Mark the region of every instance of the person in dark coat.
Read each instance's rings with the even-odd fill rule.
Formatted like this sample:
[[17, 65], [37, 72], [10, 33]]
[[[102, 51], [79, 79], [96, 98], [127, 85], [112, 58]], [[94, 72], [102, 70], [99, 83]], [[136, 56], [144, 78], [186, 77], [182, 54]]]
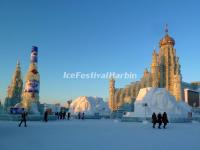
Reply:
[[162, 117], [162, 121], [164, 125], [165, 126], [163, 126], [165, 130], [167, 123], [169, 123], [168, 119], [167, 114], [168, 113], [164, 112]]
[[66, 111], [64, 111], [63, 114], [63, 119], [66, 119]]
[[159, 125], [158, 127], [160, 130], [162, 123], [162, 116], [160, 112], [157, 116], [157, 121]]
[[63, 117], [61, 110], [59, 113], [60, 121], [62, 119], [62, 115]]
[[56, 115], [58, 120], [59, 120], [59, 113], [57, 112], [54, 114]]
[[21, 114], [21, 120], [19, 124], [19, 127], [21, 127], [21, 125], [24, 121], [24, 126], [27, 127], [26, 122], [27, 112], [23, 111]]
[[153, 128], [155, 128], [155, 126], [157, 122], [157, 117], [155, 113], [156, 112], [153, 112], [152, 117]]
[[85, 113], [83, 111], [82, 116], [82, 120], [86, 119], [85, 118]]
[[70, 120], [71, 115], [69, 111], [67, 114], [67, 119]]
[[47, 122], [48, 120], [48, 111], [46, 110], [44, 114], [44, 121]]
[[78, 119], [81, 119], [81, 113], [79, 111], [78, 115]]

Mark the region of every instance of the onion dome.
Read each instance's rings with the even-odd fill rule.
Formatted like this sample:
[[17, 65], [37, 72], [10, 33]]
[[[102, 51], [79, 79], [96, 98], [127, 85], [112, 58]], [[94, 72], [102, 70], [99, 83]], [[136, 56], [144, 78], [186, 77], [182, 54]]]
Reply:
[[165, 33], [166, 33], [165, 37], [160, 40], [160, 47], [164, 46], [165, 45], [170, 45], [174, 46], [175, 44], [175, 40], [173, 38], [169, 36], [168, 31], [167, 25], [166, 24]]
[[175, 40], [167, 34], [166, 34], [164, 38], [160, 40], [160, 47], [161, 47], [165, 45], [170, 45], [174, 46], [175, 44]]

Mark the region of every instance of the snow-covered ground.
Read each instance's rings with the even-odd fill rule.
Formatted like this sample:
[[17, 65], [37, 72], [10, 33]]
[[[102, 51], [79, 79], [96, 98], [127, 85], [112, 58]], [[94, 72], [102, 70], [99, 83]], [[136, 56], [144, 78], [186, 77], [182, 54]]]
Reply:
[[0, 121], [0, 150], [200, 150], [200, 123], [197, 122], [189, 123], [169, 124], [168, 129], [153, 129], [150, 123], [144, 123], [122, 122], [115, 120], [86, 120], [54, 121], [45, 123], [43, 122], [28, 122], [28, 128], [20, 127], [22, 128], [17, 127], [17, 122], [4, 122]]

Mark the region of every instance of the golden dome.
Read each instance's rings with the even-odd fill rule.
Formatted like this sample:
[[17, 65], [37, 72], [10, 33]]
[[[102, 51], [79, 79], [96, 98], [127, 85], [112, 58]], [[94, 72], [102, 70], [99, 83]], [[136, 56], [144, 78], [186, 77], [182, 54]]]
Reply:
[[165, 37], [160, 40], [160, 47], [166, 45], [170, 45], [174, 46], [175, 44], [175, 40], [167, 34], [166, 33]]

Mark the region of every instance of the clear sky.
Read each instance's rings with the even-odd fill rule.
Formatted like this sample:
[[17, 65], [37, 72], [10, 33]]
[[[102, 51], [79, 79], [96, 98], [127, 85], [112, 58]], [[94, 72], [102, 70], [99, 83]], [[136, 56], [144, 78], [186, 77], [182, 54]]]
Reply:
[[[154, 48], [158, 49], [159, 40], [164, 36], [164, 24], [167, 23], [169, 27], [169, 33], [176, 41], [177, 54], [180, 58], [181, 68], [183, 80], [188, 82], [200, 80], [199, 58], [200, 52], [200, 48], [199, 44], [200, 40], [200, 8], [199, 10], [200, 2], [192, 0], [185, 1], [175, 0], [77, 0], [0, 0], [0, 97], [3, 101], [6, 94], [7, 85], [8, 87], [18, 59], [20, 60], [24, 80], [29, 64], [30, 53], [32, 45], [39, 46], [39, 71], [41, 76], [40, 93], [40, 100], [48, 102], [57, 101], [63, 101], [84, 95], [91, 96], [99, 96], [104, 98], [108, 98], [108, 80], [74, 80], [63, 79], [63, 73], [65, 72], [105, 72], [109, 71], [122, 72], [133, 72], [137, 74], [139, 80], [145, 67], [150, 67], [152, 52]], [[130, 80], [116, 80], [116, 87], [122, 87], [131, 82]]]

